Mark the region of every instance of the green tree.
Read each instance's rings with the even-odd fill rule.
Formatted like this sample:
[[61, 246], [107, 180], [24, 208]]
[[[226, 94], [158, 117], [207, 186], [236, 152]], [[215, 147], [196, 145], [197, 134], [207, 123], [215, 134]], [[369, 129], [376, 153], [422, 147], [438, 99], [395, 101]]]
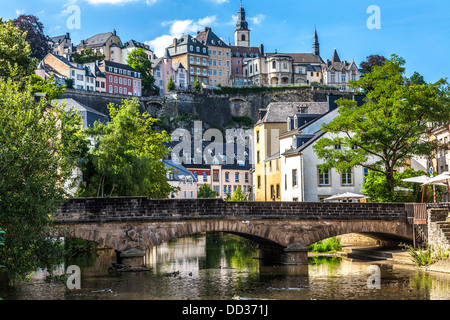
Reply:
[[10, 78], [16, 81], [22, 81], [33, 73], [37, 65], [37, 60], [30, 57], [31, 51], [30, 46], [26, 40], [26, 32], [24, 32], [14, 25], [12, 21], [5, 22], [0, 17], [0, 78], [5, 79]]
[[240, 187], [239, 185], [234, 192], [232, 196], [230, 197], [229, 201], [247, 201], [247, 197], [242, 191]]
[[91, 48], [84, 48], [81, 53], [75, 52], [72, 54], [73, 61], [81, 64], [94, 62], [98, 60], [103, 60], [105, 59], [105, 55], [98, 51], [95, 51]]
[[[395, 183], [394, 188], [400, 188], [400, 190], [390, 190], [388, 186], [388, 182], [385, 175], [379, 172], [370, 171], [363, 186], [362, 192], [369, 197], [368, 201], [373, 202], [422, 202], [422, 189], [420, 184], [402, 181], [402, 179], [424, 175], [427, 174], [420, 170], [414, 170], [410, 168], [402, 172], [398, 171], [394, 172]], [[403, 191], [403, 189], [412, 190], [410, 191]], [[428, 199], [424, 198], [424, 202]]]
[[199, 91], [200, 93], [201, 88], [198, 76], [197, 75], [194, 85], [194, 92], [198, 93]]
[[146, 111], [142, 115], [139, 110], [139, 102], [137, 98], [123, 100], [121, 105], [109, 104], [109, 110], [111, 121], [105, 124], [96, 122], [93, 128], [88, 131], [96, 140], [95, 147], [87, 156], [83, 171], [86, 186], [80, 189], [79, 194], [83, 196], [146, 196], [152, 198], [167, 198], [173, 189], [166, 180], [166, 169], [162, 160], [169, 150], [163, 144], [171, 139], [164, 130], [160, 133], [154, 132], [152, 127], [160, 120], [150, 117]]
[[[393, 192], [395, 185], [395, 170], [400, 167], [407, 166], [410, 158], [416, 155], [428, 155], [439, 146], [437, 141], [432, 142], [428, 141], [427, 135], [430, 129], [429, 124], [442, 125], [447, 124], [450, 116], [450, 108], [447, 82], [442, 79], [432, 84], [409, 84], [403, 74], [405, 61], [394, 54], [391, 59], [387, 59], [382, 66], [375, 66], [372, 71], [359, 80], [350, 82], [350, 88], [361, 88], [365, 94], [365, 103], [359, 107], [355, 101], [344, 99], [338, 100], [338, 115], [329, 123], [322, 126], [324, 132], [329, 133], [329, 137], [320, 139], [313, 148], [319, 157], [325, 160], [320, 169], [329, 169], [333, 167], [342, 172], [358, 165], [386, 175], [388, 192]], [[340, 150], [335, 150], [334, 145], [342, 145]]]
[[215, 198], [219, 196], [219, 194], [215, 191], [213, 190], [209, 184], [203, 184], [199, 189], [197, 196], [197, 198]]
[[53, 75], [49, 78], [45, 80], [38, 76], [34, 74], [30, 76], [31, 85], [33, 89], [33, 93], [46, 93], [49, 100], [59, 99], [65, 91], [65, 87], [58, 84]]
[[166, 84], [166, 89], [170, 92], [174, 91], [175, 89], [175, 83], [173, 81], [172, 76], [170, 76]]
[[159, 92], [158, 88], [155, 85], [155, 80], [153, 76], [152, 69], [152, 63], [144, 49], [140, 48], [136, 48], [128, 54], [127, 64], [136, 70], [141, 73], [142, 79], [142, 87], [145, 93], [150, 93], [155, 94]]
[[4, 237], [4, 246], [0, 246], [0, 265], [6, 266], [0, 272], [5, 273], [12, 280], [22, 278], [39, 267], [52, 271], [53, 266], [63, 257], [64, 251], [61, 242], [53, 239], [55, 228], [52, 223], [50, 216], [67, 197], [65, 186], [71, 185], [73, 170], [81, 153], [79, 140], [86, 141], [82, 131], [81, 118], [77, 114], [65, 112], [62, 106], [50, 106], [43, 100], [37, 102], [32, 95], [32, 88], [28, 81], [24, 90], [22, 83], [14, 83], [11, 79], [7, 81], [0, 80], [0, 151], [0, 224], [5, 232]]

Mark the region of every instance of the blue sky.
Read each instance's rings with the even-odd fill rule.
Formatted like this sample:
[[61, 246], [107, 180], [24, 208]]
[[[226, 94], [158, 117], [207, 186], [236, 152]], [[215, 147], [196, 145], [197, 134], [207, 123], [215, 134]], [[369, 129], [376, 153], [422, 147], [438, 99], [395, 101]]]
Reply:
[[[406, 74], [410, 75], [415, 71], [421, 73], [427, 82], [434, 82], [441, 78], [450, 78], [450, 18], [450, 0], [398, 0], [308, 0], [242, 0], [251, 30], [251, 44], [256, 46], [263, 42], [266, 52], [312, 52], [313, 25], [317, 25], [322, 59], [330, 59], [335, 47], [342, 60], [355, 60], [358, 65], [370, 54], [379, 54], [388, 57], [394, 53], [406, 59]], [[5, 19], [13, 19], [20, 13], [37, 15], [44, 25], [46, 34], [53, 36], [70, 32], [72, 40], [75, 44], [94, 34], [116, 30], [122, 41], [135, 40], [148, 43], [158, 53], [171, 42], [174, 37], [184, 34], [194, 34], [206, 26], [211, 26], [216, 34], [224, 40], [233, 43], [235, 26], [240, 0], [32, 0], [0, 0], [1, 6], [0, 15]], [[368, 29], [367, 22], [374, 12], [366, 12], [370, 5], [376, 5], [380, 10], [380, 29]], [[67, 22], [75, 11], [66, 12], [75, 6], [80, 10], [80, 29], [69, 28]]]

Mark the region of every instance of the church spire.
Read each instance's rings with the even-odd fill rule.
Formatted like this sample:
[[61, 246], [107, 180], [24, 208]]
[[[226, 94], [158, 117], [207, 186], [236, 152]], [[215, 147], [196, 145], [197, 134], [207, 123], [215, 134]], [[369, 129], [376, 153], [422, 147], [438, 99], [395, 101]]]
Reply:
[[313, 42], [313, 54], [317, 56], [320, 56], [320, 50], [318, 38], [316, 27], [317, 26], [315, 26]]
[[238, 13], [238, 20], [236, 24], [236, 30], [248, 30], [248, 23], [245, 19], [245, 11], [243, 7], [242, 6], [242, 2], [241, 4]]

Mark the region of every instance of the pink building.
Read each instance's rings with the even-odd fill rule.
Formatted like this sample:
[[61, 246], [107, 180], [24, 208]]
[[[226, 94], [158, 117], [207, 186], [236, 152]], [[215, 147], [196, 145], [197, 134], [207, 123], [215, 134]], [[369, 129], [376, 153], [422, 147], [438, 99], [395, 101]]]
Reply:
[[160, 95], [164, 95], [170, 93], [167, 89], [167, 82], [171, 76], [175, 86], [175, 90], [183, 90], [187, 89], [187, 72], [183, 65], [179, 62], [173, 63], [171, 58], [167, 49], [163, 57], [152, 61], [153, 67], [153, 75], [155, 79], [155, 84], [160, 90]]

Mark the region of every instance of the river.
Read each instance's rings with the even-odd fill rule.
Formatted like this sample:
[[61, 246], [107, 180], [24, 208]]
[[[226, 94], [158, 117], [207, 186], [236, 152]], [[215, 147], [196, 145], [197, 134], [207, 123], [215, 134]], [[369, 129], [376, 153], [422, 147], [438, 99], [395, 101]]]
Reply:
[[248, 300], [274, 299], [281, 300], [450, 300], [450, 274], [419, 271], [410, 266], [392, 264], [385, 261], [359, 261], [342, 257], [309, 257], [310, 265], [300, 266], [265, 265], [257, 259], [258, 250], [251, 242], [234, 235], [218, 233], [213, 235], [209, 233], [183, 238], [158, 246], [146, 253], [146, 264], [152, 271], [127, 273], [111, 271], [111, 262], [115, 260], [115, 253], [111, 250], [101, 250], [93, 254], [72, 259], [58, 269], [62, 272], [68, 265], [78, 265], [81, 271], [81, 289], [68, 290], [65, 281], [46, 283], [42, 272], [36, 272], [29, 281], [9, 288], [5, 282], [0, 282], [0, 297], [6, 300], [133, 300], [196, 300], [200, 299], [215, 300], [229, 300], [233, 299]]

